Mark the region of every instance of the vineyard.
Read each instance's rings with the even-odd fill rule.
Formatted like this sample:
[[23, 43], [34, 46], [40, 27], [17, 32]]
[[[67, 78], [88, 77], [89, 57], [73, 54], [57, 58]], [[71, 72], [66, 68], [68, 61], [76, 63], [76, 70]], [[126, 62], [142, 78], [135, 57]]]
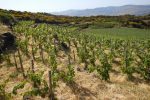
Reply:
[[45, 24], [38, 24], [33, 21], [21, 21], [11, 28], [16, 37], [15, 46], [12, 50], [8, 50], [7, 52], [1, 53], [0, 58], [0, 100], [7, 100], [11, 99], [20, 100], [49, 100], [47, 99], [54, 100], [56, 99], [61, 100], [109, 100], [113, 98], [116, 100], [120, 99], [125, 100], [130, 99], [135, 100], [139, 99], [146, 100], [150, 97], [150, 89], [149, 85], [150, 77], [150, 37], [149, 30], [145, 30], [146, 34], [140, 35], [139, 38], [135, 36], [136, 37], [119, 38], [125, 36], [125, 34], [119, 37], [116, 33], [112, 38], [110, 34], [103, 34], [105, 31], [101, 29], [103, 32], [101, 35], [93, 32], [92, 30], [88, 30], [80, 31], [75, 27], [68, 27], [55, 25]]

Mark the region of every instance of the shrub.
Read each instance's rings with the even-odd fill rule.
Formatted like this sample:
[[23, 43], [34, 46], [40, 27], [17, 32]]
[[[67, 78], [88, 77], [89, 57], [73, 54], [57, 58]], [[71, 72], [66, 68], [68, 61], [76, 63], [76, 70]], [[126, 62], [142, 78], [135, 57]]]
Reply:
[[7, 25], [12, 25], [16, 22], [14, 18], [10, 15], [6, 13], [2, 13], [1, 11], [0, 16], [0, 22]]

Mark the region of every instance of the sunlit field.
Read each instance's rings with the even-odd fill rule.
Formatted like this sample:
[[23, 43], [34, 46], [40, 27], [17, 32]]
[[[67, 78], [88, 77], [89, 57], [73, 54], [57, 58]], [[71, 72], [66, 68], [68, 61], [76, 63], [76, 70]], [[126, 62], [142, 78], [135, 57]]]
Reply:
[[89, 35], [93, 35], [97, 37], [111, 38], [114, 39], [126, 39], [133, 40], [131, 39], [138, 40], [143, 40], [150, 39], [150, 29], [145, 29], [129, 28], [101, 28], [97, 29], [89, 28], [83, 31], [84, 32]]

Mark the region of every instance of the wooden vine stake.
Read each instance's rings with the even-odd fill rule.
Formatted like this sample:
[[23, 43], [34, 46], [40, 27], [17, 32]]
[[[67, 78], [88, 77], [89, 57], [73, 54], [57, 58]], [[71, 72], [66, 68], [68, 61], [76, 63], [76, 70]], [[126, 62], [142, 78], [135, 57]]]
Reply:
[[22, 65], [22, 60], [20, 52], [19, 48], [18, 50], [17, 48], [19, 59], [22, 72], [24, 78], [26, 78], [24, 71], [23, 64]]
[[41, 44], [39, 44], [40, 54], [40, 55], [42, 59], [43, 64], [45, 64], [43, 52], [43, 48]]
[[73, 49], [73, 53], [74, 63], [76, 59], [75, 56], [75, 51]]
[[31, 47], [32, 51], [32, 56], [33, 60], [35, 60], [35, 56], [33, 48], [33, 43]]
[[35, 73], [34, 68], [34, 60], [32, 58], [31, 62], [32, 72]]
[[35, 55], [33, 47], [34, 47], [34, 40], [35, 40], [33, 36], [33, 33], [32, 36], [32, 43], [31, 47], [32, 51], [31, 49], [32, 57], [32, 59], [35, 60]]
[[68, 55], [68, 62], [70, 66], [71, 64], [71, 57], [69, 53]]
[[14, 52], [13, 56], [15, 65], [17, 71], [19, 71], [19, 68], [18, 67], [16, 57]]
[[49, 71], [49, 100], [54, 100], [54, 97], [52, 85], [52, 73], [53, 72]]
[[7, 53], [7, 59], [8, 65], [11, 65], [11, 61], [9, 53]]

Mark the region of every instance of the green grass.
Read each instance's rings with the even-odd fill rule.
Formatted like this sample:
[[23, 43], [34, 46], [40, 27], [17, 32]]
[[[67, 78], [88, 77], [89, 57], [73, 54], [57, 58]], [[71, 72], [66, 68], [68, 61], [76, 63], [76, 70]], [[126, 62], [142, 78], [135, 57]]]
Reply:
[[83, 32], [89, 35], [93, 35], [97, 37], [113, 38], [126, 39], [141, 39], [145, 40], [146, 39], [150, 39], [150, 29], [144, 29], [128, 28], [105, 28], [95, 29], [89, 28], [82, 31]]

